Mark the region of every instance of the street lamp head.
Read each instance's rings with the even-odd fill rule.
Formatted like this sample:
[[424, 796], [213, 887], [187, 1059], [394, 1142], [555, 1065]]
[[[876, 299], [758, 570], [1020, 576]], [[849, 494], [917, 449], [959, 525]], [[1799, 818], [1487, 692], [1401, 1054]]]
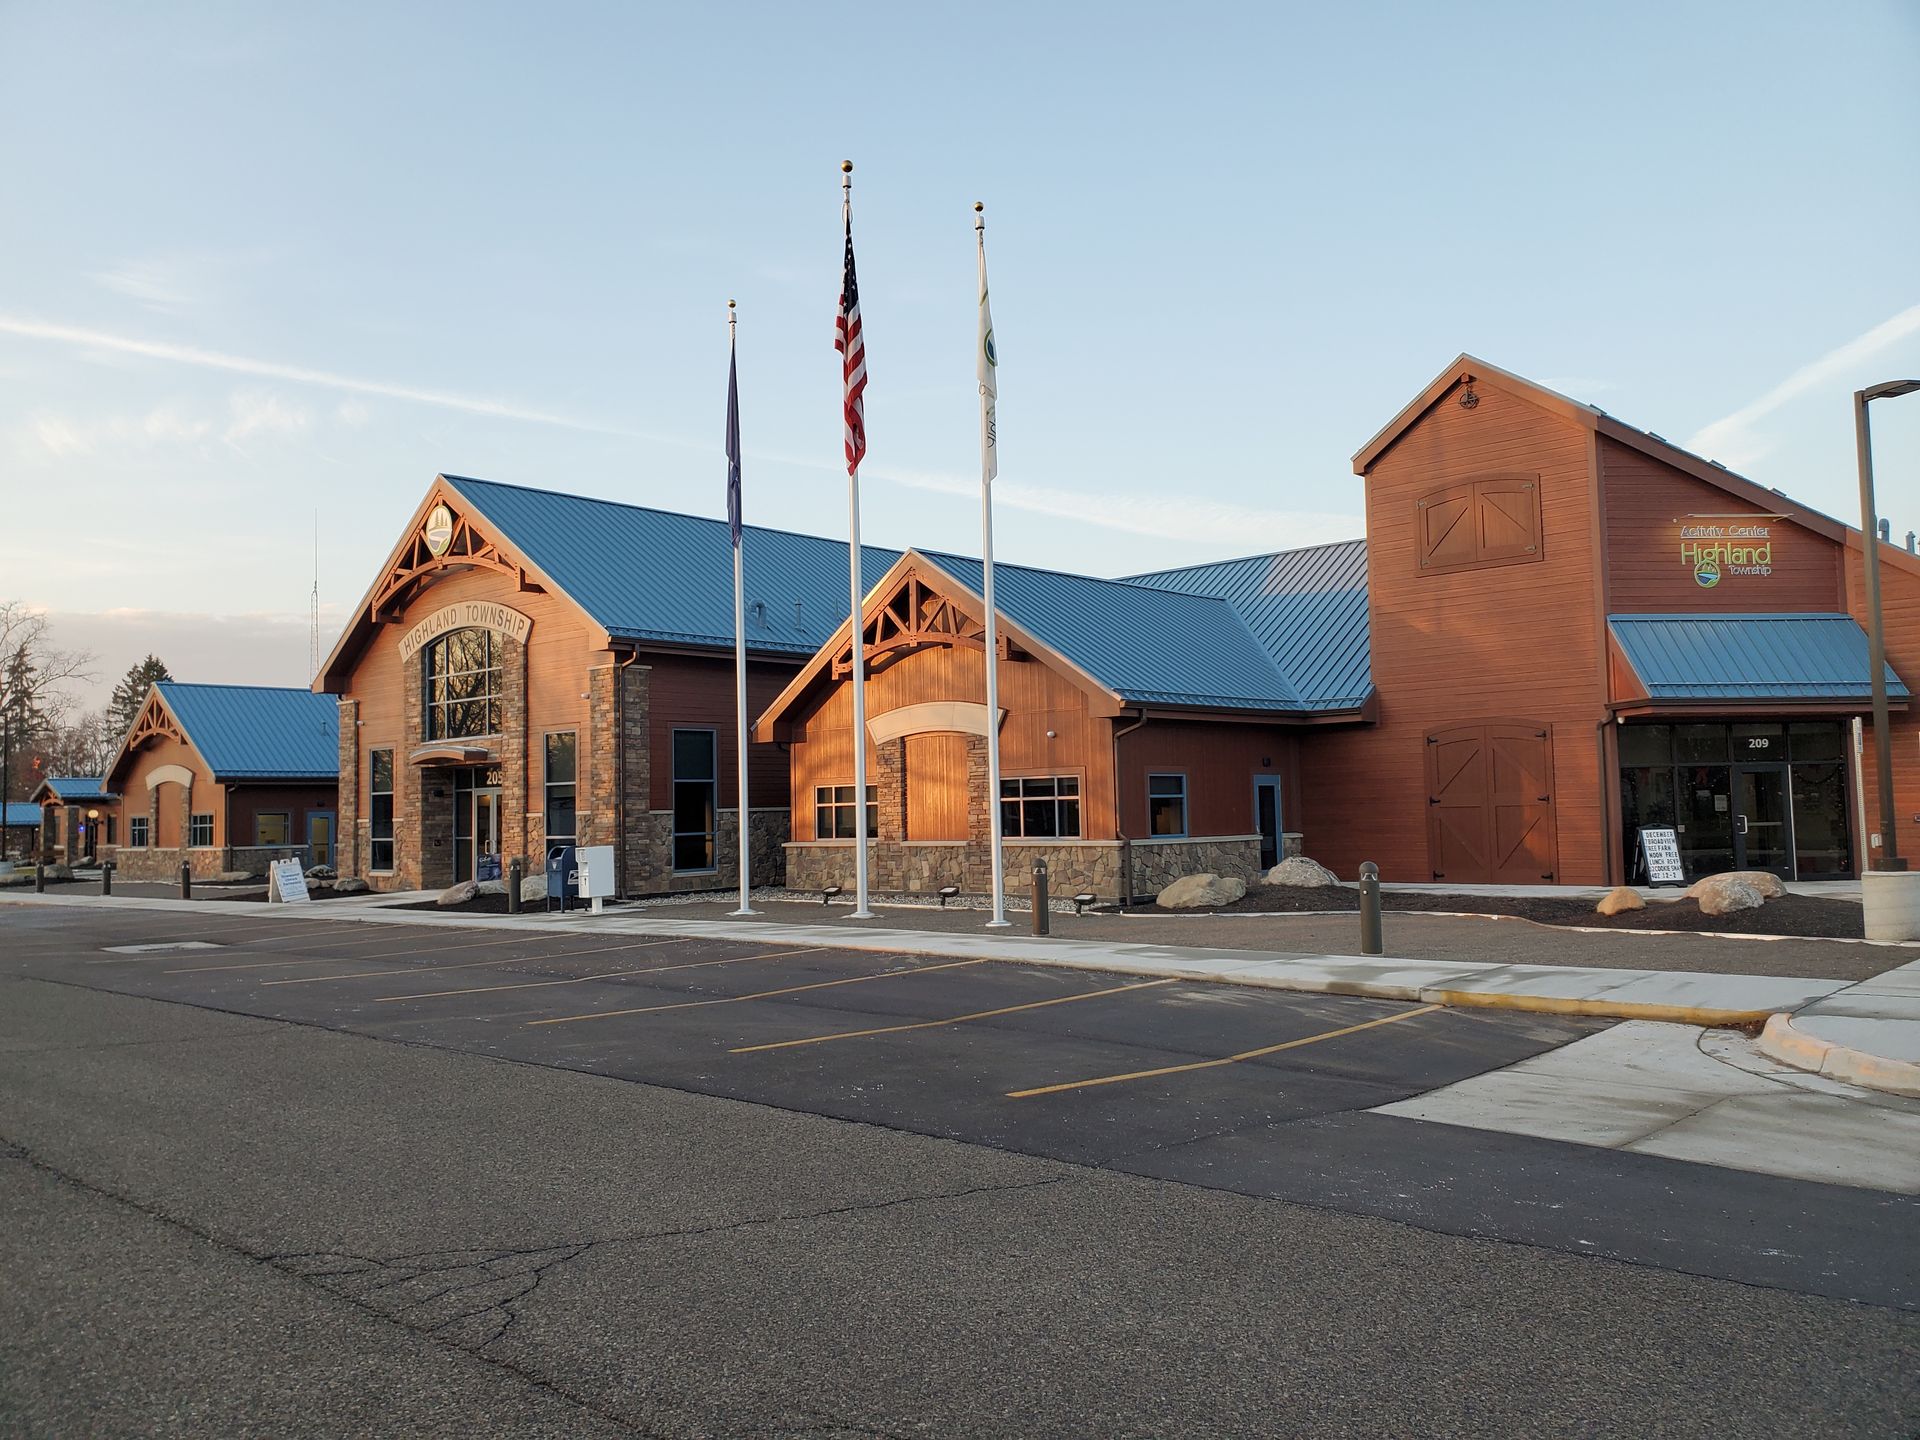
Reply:
[[1907, 379], [1885, 382], [1867, 388], [1861, 392], [1864, 399], [1869, 401], [1900, 396], [1920, 390], [1920, 379]]

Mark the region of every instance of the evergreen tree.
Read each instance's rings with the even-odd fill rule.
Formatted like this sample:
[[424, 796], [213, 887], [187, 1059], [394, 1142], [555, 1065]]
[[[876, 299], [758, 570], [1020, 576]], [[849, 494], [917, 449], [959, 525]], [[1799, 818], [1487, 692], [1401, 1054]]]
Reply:
[[123, 735], [132, 726], [151, 688], [155, 683], [173, 678], [164, 663], [151, 652], [144, 660], [132, 666], [112, 692], [107, 709], [108, 718], [116, 735]]

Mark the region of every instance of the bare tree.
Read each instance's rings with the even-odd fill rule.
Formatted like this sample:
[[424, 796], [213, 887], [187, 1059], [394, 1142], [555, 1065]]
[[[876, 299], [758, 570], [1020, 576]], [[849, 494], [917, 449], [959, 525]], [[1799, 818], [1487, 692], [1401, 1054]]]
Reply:
[[94, 656], [86, 652], [63, 650], [49, 643], [50, 627], [45, 613], [17, 600], [0, 601], [0, 805], [13, 798], [14, 753], [43, 738], [48, 730], [66, 719], [76, 703], [66, 687], [76, 681], [92, 680]]

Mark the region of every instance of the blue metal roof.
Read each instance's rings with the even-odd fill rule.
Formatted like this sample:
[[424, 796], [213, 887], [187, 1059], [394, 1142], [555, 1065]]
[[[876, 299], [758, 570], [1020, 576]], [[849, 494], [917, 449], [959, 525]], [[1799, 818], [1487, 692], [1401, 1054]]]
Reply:
[[4, 817], [0, 821], [6, 828], [35, 827], [40, 825], [42, 817], [41, 806], [27, 802], [6, 802], [4, 809]]
[[[1130, 703], [1291, 711], [1308, 708], [1232, 609], [1220, 600], [1128, 583], [995, 563], [996, 602], [1000, 612]], [[927, 558], [978, 593], [983, 583], [983, 565], [975, 558], [923, 551]]]
[[1365, 540], [1352, 540], [1130, 577], [1136, 585], [1220, 598], [1235, 611], [1308, 709], [1337, 710], [1359, 707], [1371, 694]]
[[103, 778], [97, 777], [49, 777], [42, 782], [44, 786], [52, 789], [57, 798], [64, 799], [99, 797], [102, 793]]
[[155, 685], [187, 737], [217, 779], [334, 779], [339, 774], [338, 698], [301, 689], [184, 683], [168, 680]]
[[[1611, 631], [1653, 701], [1866, 700], [1871, 690], [1867, 635], [1850, 614], [1625, 614], [1609, 616]], [[1908, 699], [1911, 694], [1889, 665], [1886, 669], [1889, 696]]]
[[[725, 521], [450, 475], [442, 477], [499, 528], [507, 539], [612, 635], [631, 640], [730, 647], [735, 643], [730, 534]], [[849, 612], [847, 542], [747, 525], [743, 538], [749, 649], [808, 656], [825, 644]], [[900, 551], [862, 546], [863, 577], [870, 586], [899, 558]]]

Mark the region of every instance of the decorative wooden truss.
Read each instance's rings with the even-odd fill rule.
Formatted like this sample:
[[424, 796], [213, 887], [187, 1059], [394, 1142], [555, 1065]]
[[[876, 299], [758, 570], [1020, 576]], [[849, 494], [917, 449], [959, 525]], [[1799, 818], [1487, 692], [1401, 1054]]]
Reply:
[[164, 739], [185, 743], [184, 734], [157, 694], [150, 692], [127, 737], [123, 748], [128, 752], [135, 751], [149, 740]]
[[[984, 623], [959, 609], [950, 598], [928, 586], [911, 568], [900, 576], [893, 590], [869, 616], [863, 629], [865, 663], [871, 669], [918, 649], [936, 646], [985, 650]], [[852, 649], [850, 641], [835, 654], [831, 674], [836, 681], [852, 674]], [[1006, 633], [997, 636], [1000, 658], [1010, 658], [1013, 652]]]
[[[480, 566], [495, 569], [514, 577], [521, 592], [542, 592], [544, 587], [528, 578], [526, 570], [472, 524], [469, 518], [455, 510], [452, 535], [444, 552], [436, 557], [427, 543], [425, 518], [408, 538], [391, 567], [375, 589], [367, 616], [375, 624], [398, 617], [409, 601], [433, 581], [439, 571]], [[436, 501], [453, 505], [438, 495]]]

